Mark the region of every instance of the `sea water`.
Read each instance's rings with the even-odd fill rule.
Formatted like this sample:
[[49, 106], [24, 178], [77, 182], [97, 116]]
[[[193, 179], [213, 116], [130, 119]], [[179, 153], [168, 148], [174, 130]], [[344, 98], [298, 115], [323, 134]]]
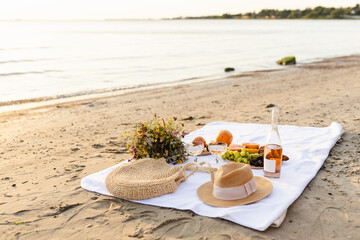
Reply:
[[[274, 62], [285, 56], [294, 55], [299, 63], [304, 63], [325, 58], [360, 53], [360, 20], [149, 20], [145, 21], [0, 21], [0, 106], [12, 101], [26, 99], [40, 99], [44, 97], [59, 98], [118, 90], [127, 90], [147, 86], [160, 86], [164, 84], [178, 84], [184, 81], [188, 82], [221, 77], [252, 70], [281, 68]], [[236, 71], [231, 73], [224, 73], [225, 67], [234, 67]]]

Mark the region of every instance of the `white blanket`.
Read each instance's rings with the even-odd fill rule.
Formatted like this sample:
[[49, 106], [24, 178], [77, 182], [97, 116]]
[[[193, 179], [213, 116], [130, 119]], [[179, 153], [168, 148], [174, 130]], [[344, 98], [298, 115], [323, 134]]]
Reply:
[[[299, 197], [306, 186], [315, 176], [327, 157], [330, 150], [341, 136], [343, 132], [341, 125], [334, 122], [330, 126], [323, 128], [303, 127], [283, 125], [279, 126], [279, 130], [283, 145], [284, 152], [291, 160], [282, 163], [281, 175], [281, 179], [270, 179], [273, 185], [273, 192], [267, 197], [255, 203], [247, 205], [228, 208], [213, 207], [205, 204], [198, 199], [196, 192], [197, 188], [202, 184], [210, 180], [209, 174], [205, 173], [196, 173], [178, 186], [177, 191], [160, 197], [144, 200], [134, 202], [150, 205], [186, 210], [190, 210], [202, 216], [223, 218], [241, 225], [258, 230], [264, 231], [273, 223], [279, 227], [285, 216], [287, 208]], [[245, 124], [221, 122], [215, 122], [207, 125], [202, 128], [191, 133], [184, 138], [185, 142], [190, 142], [195, 136], [203, 136], [207, 142], [215, 139], [219, 130], [226, 129], [230, 131], [234, 137], [233, 143], [253, 142], [260, 143], [264, 143], [266, 135], [270, 129], [270, 125], [254, 124]], [[127, 162], [124, 162], [99, 172], [90, 175], [82, 179], [81, 185], [84, 189], [105, 195], [112, 196], [107, 190], [105, 186], [105, 179], [108, 173], [115, 168]], [[214, 156], [203, 156], [198, 158], [198, 162], [207, 161], [214, 164]], [[259, 176], [263, 176], [263, 170], [253, 170], [254, 175]]]

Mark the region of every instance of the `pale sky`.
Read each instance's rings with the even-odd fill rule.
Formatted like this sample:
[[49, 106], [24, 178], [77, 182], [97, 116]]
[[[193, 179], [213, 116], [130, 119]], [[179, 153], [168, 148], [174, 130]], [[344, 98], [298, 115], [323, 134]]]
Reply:
[[117, 18], [160, 18], [186, 16], [219, 15], [225, 13], [242, 13], [250, 11], [257, 11], [266, 8], [285, 9], [293, 9], [298, 8], [303, 9], [307, 7], [314, 7], [320, 5], [330, 7], [355, 6], [360, 0], [0, 0], [0, 19], [94, 19]]

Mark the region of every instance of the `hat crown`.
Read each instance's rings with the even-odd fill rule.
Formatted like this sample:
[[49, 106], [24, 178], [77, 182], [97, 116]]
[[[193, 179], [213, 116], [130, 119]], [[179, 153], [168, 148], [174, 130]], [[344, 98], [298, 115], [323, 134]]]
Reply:
[[253, 174], [251, 168], [248, 164], [238, 163], [228, 163], [230, 164], [223, 165], [219, 167], [216, 173], [214, 183], [219, 187], [224, 188], [228, 188], [235, 187], [243, 185], [253, 179]]

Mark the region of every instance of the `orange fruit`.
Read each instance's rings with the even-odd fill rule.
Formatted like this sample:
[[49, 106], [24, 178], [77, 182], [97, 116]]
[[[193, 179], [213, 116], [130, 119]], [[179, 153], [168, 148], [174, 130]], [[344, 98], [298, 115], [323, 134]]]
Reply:
[[259, 149], [260, 145], [256, 143], [244, 143], [241, 145], [243, 145], [247, 148], [252, 149]]
[[206, 144], [206, 141], [203, 137], [199, 136], [195, 138], [194, 138], [192, 142], [194, 144], [196, 144], [198, 142], [202, 142], [205, 148]]
[[257, 153], [259, 153], [259, 149], [255, 149], [245, 148], [245, 152], [246, 150], [247, 152], [252, 154]]
[[225, 143], [229, 146], [232, 142], [233, 138], [233, 136], [230, 131], [226, 130], [222, 130], [220, 131], [219, 132], [217, 136], [216, 141], [217, 142], [221, 142]]
[[228, 148], [228, 150], [233, 151], [239, 151], [240, 152], [243, 147], [244, 149], [244, 146], [243, 145], [235, 144], [231, 144]]

